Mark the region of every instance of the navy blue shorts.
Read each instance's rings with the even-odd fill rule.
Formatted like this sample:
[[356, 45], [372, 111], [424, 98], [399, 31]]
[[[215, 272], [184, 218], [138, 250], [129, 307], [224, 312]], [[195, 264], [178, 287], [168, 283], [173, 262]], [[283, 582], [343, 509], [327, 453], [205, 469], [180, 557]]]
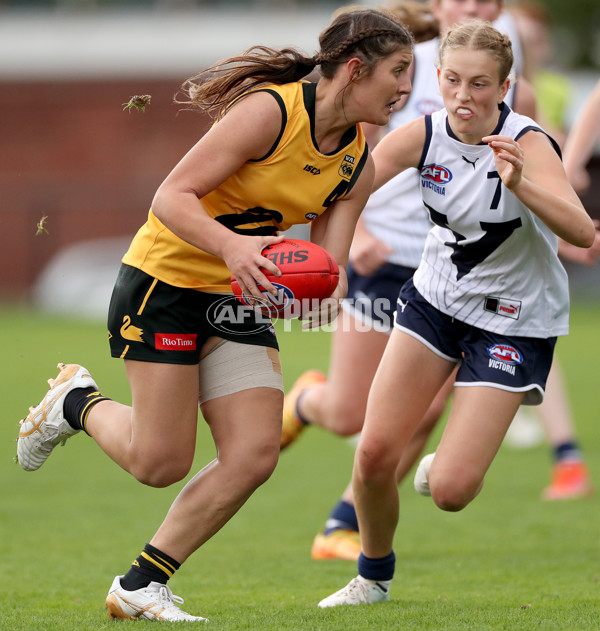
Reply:
[[392, 332], [398, 294], [401, 288], [407, 280], [411, 279], [415, 271], [414, 268], [405, 267], [390, 263], [385, 263], [371, 275], [367, 276], [358, 275], [349, 263], [347, 268], [348, 284], [348, 292], [347, 297], [342, 304], [342, 309], [364, 324], [371, 325], [375, 330], [387, 333]]
[[207, 339], [214, 336], [242, 343], [279, 349], [274, 329], [269, 318], [238, 302], [232, 294], [215, 294], [173, 286], [158, 280], [136, 268], [123, 264], [120, 269], [110, 303], [108, 318], [109, 339], [112, 357], [152, 362], [178, 364], [198, 364], [201, 350]]
[[455, 381], [456, 385], [478, 385], [494, 387], [513, 392], [525, 392], [524, 405], [536, 405], [542, 403], [547, 378], [552, 362], [556, 338], [537, 338], [503, 335], [489, 332], [454, 319], [435, 308], [420, 295], [411, 280], [404, 285], [399, 296], [395, 322], [395, 327], [418, 339], [439, 356], [454, 362], [461, 362]]

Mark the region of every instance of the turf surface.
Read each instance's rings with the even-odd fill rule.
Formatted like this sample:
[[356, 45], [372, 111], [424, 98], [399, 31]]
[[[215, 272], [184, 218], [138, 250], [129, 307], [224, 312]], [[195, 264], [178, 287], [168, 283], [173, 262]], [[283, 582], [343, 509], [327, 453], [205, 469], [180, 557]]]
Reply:
[[[543, 503], [538, 496], [548, 481], [550, 460], [546, 445], [527, 450], [502, 448], [487, 477], [484, 492], [462, 513], [443, 513], [413, 491], [409, 483], [401, 487], [401, 523], [396, 535], [397, 574], [392, 587], [392, 602], [379, 606], [318, 610], [316, 603], [355, 576], [355, 564], [341, 561], [313, 562], [309, 555], [312, 540], [348, 480], [353, 458], [349, 442], [310, 428], [294, 448], [283, 454], [275, 474], [215, 538], [194, 555], [170, 583], [174, 592], [186, 597], [185, 610], [211, 618], [211, 628], [277, 630], [286, 629], [515, 630], [597, 630], [600, 626], [599, 592], [600, 586], [599, 498], [561, 503]], [[115, 628], [104, 612], [104, 599], [114, 575], [124, 573], [155, 530], [179, 488], [151, 489], [140, 485], [105, 457], [89, 438], [79, 435], [57, 451], [40, 472], [24, 473], [13, 461], [18, 424], [29, 406], [39, 402], [58, 361], [84, 363], [106, 394], [125, 403], [131, 398], [121, 362], [109, 358], [104, 324], [43, 317], [25, 309], [6, 306], [0, 309], [0, 335], [4, 365], [0, 393], [3, 406], [0, 447], [0, 557], [3, 561], [0, 615], [0, 629], [87, 630]], [[572, 334], [559, 343], [558, 353], [566, 374], [579, 433], [596, 485], [600, 489], [600, 437], [597, 408], [600, 304], [576, 304], [572, 314]], [[328, 333], [302, 333], [296, 328], [279, 336], [287, 388], [309, 366], [327, 370], [329, 343]], [[201, 420], [194, 472], [214, 457], [214, 446]]]

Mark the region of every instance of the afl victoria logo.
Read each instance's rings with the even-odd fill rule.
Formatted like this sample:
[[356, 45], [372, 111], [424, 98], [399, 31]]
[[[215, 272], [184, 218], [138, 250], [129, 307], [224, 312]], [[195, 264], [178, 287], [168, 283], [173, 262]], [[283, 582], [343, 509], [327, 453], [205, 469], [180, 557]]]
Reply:
[[444, 166], [433, 163], [432, 164], [426, 165], [421, 169], [421, 176], [438, 184], [446, 184], [452, 180], [452, 174], [450, 170]]
[[523, 360], [522, 354], [515, 348], [509, 345], [497, 344], [487, 348], [487, 351], [490, 357], [496, 360], [509, 364], [515, 365], [522, 364]]

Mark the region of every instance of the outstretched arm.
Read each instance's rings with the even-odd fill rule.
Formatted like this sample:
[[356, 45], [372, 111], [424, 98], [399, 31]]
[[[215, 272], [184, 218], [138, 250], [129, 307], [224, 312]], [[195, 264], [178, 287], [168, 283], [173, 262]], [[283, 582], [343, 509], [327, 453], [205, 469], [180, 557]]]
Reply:
[[497, 170], [505, 186], [510, 190], [559, 237], [574, 245], [587, 248], [593, 245], [595, 237], [595, 227], [577, 195], [569, 183], [560, 159], [543, 132], [529, 131], [522, 136], [518, 142], [509, 137], [496, 135], [482, 138], [493, 150]]
[[558, 254], [563, 260], [567, 260], [571, 262], [591, 267], [595, 265], [600, 257], [600, 221], [593, 220], [595, 228], [595, 238], [591, 247], [587, 248], [578, 247], [560, 239], [558, 245]]
[[330, 298], [322, 302], [320, 307], [314, 311], [304, 315], [302, 319], [306, 321], [303, 325], [305, 329], [319, 326], [331, 321], [336, 317], [340, 307], [340, 301], [346, 296], [348, 288], [346, 273], [350, 248], [358, 219], [366, 203], [371, 192], [374, 174], [374, 167], [373, 160], [370, 155], [356, 183], [348, 194], [335, 202], [317, 219], [311, 224], [311, 241], [323, 247], [331, 254], [338, 264], [340, 272], [339, 282], [334, 292]]
[[599, 80], [580, 113], [567, 138], [564, 151], [564, 163], [567, 176], [573, 187], [579, 192], [586, 190], [589, 186], [590, 180], [586, 167], [600, 135], [600, 82]]
[[372, 190], [376, 190], [396, 175], [410, 167], [418, 167], [426, 137], [425, 118], [421, 117], [410, 122], [398, 128], [384, 137], [373, 151], [373, 157], [375, 164], [375, 178]]
[[355, 271], [359, 274], [365, 276], [371, 275], [385, 263], [387, 259], [387, 255], [391, 253], [392, 249], [385, 243], [370, 233], [365, 224], [363, 216], [357, 223], [350, 253], [350, 260]]

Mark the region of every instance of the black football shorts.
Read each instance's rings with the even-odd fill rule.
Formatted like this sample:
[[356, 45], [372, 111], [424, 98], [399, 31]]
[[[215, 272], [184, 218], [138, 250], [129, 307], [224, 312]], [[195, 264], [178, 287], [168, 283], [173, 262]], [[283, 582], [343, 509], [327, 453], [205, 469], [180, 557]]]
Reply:
[[241, 303], [231, 294], [216, 294], [172, 286], [157, 279], [136, 268], [122, 264], [113, 291], [108, 314], [108, 326], [111, 355], [120, 358], [151, 362], [181, 364], [198, 364], [201, 350], [208, 337], [214, 336], [242, 343], [278, 349], [277, 339], [270, 318]]

